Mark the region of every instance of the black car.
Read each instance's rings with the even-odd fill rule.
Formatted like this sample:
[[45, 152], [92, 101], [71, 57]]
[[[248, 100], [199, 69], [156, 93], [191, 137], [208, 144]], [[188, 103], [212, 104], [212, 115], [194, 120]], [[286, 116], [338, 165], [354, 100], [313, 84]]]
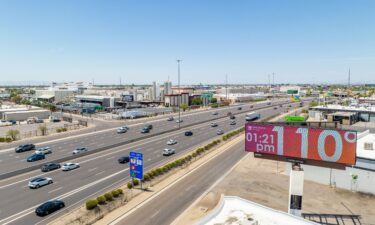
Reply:
[[53, 170], [61, 168], [61, 165], [57, 163], [46, 163], [48, 164], [44, 164], [41, 168], [42, 173], [43, 172], [47, 172]]
[[193, 134], [193, 132], [191, 131], [186, 131], [185, 134], [185, 136], [192, 136]]
[[64, 207], [65, 207], [65, 203], [63, 201], [59, 200], [51, 200], [44, 203], [38, 207], [37, 207], [35, 211], [36, 215], [41, 216], [45, 216], [58, 210]]
[[242, 107], [238, 107], [237, 110], [242, 110]]
[[33, 154], [27, 158], [27, 162], [32, 162], [45, 159], [45, 155], [43, 154]]
[[128, 156], [123, 156], [119, 158], [118, 161], [121, 165], [122, 164], [129, 162], [130, 160]]
[[145, 128], [146, 128], [150, 130], [154, 127], [150, 124], [146, 125], [145, 124]]
[[149, 133], [150, 131], [148, 128], [144, 127], [141, 131], [141, 133]]
[[33, 150], [35, 150], [35, 145], [31, 144], [22, 144], [15, 148], [15, 152], [17, 153]]
[[230, 119], [234, 120], [236, 117], [234, 115], [230, 115]]

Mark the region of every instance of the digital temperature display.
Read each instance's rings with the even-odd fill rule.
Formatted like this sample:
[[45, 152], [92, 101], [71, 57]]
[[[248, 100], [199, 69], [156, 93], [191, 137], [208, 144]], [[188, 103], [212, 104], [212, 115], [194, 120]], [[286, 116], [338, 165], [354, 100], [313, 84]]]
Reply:
[[276, 155], [296, 158], [307, 159], [330, 162], [345, 164], [350, 165], [354, 165], [356, 160], [356, 153], [357, 133], [353, 131], [335, 130], [316, 128], [312, 128], [284, 126], [264, 124], [249, 123], [245, 125], [246, 133], [245, 143], [246, 151], [259, 153]]

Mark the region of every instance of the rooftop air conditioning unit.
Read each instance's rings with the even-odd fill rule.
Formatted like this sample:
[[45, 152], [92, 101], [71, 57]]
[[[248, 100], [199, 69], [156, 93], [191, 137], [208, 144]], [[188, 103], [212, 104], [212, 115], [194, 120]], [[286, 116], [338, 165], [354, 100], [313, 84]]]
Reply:
[[373, 146], [373, 142], [365, 142], [364, 145], [364, 149], [367, 150], [374, 150]]

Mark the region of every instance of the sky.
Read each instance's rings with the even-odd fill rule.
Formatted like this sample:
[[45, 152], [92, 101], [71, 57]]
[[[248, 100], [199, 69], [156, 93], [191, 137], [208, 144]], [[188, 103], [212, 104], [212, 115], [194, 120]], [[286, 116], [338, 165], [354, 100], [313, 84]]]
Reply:
[[268, 83], [268, 76], [274, 73], [274, 83], [347, 83], [349, 67], [351, 69], [351, 83], [375, 83], [375, 1], [370, 0], [176, 0], [48, 0], [0, 0], [0, 84], [19, 84], [58, 81], [93, 81], [97, 84], [119, 84], [121, 79], [122, 84], [149, 84], [153, 81], [160, 83], [168, 80], [177, 83], [177, 59], [181, 59], [181, 84], [211, 84], [224, 83], [227, 73], [229, 83], [248, 84]]

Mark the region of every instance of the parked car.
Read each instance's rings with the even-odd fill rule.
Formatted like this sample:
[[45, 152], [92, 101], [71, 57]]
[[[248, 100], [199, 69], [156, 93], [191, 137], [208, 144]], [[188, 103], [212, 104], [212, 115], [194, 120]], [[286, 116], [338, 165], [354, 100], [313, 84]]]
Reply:
[[170, 117], [166, 120], [169, 121], [173, 121], [175, 119], [172, 117]]
[[236, 121], [235, 120], [231, 120], [230, 123], [230, 125], [236, 125]]
[[220, 129], [217, 130], [217, 135], [221, 135], [224, 134], [224, 131]]
[[125, 133], [130, 129], [126, 126], [121, 126], [123, 127], [119, 127], [117, 130], [117, 133]]
[[61, 165], [57, 163], [46, 163], [48, 164], [44, 164], [41, 168], [42, 173], [43, 172], [47, 172], [53, 170], [61, 168]]
[[172, 145], [177, 144], [177, 141], [174, 139], [169, 139], [171, 140], [167, 141], [167, 145]]
[[45, 159], [45, 155], [43, 154], [34, 154], [36, 153], [32, 154], [31, 156], [27, 157], [27, 162], [32, 162]]
[[48, 154], [52, 153], [51, 149], [49, 148], [51, 147], [43, 147], [38, 149], [34, 152], [37, 154]]
[[146, 127], [144, 127], [141, 131], [141, 133], [148, 133], [151, 131]]
[[228, 112], [227, 115], [227, 116], [231, 116], [232, 114], [232, 112]]
[[35, 145], [31, 144], [22, 144], [15, 148], [15, 152], [17, 153], [33, 150], [35, 150]]
[[123, 156], [119, 158], [118, 161], [120, 164], [128, 163], [130, 160], [131, 159], [127, 156]]
[[63, 201], [59, 200], [51, 200], [44, 203], [36, 208], [35, 212], [37, 216], [45, 216], [54, 212], [64, 207], [65, 207], [65, 203]]
[[8, 121], [2, 120], [0, 122], [0, 126], [11, 126], [12, 124], [13, 123]]
[[28, 187], [32, 189], [36, 189], [43, 186], [48, 185], [53, 183], [53, 180], [51, 178], [45, 177], [38, 177], [31, 179], [28, 184]]
[[79, 147], [81, 148], [77, 148], [71, 153], [74, 155], [83, 153], [88, 151], [88, 149], [84, 147]]
[[62, 170], [64, 171], [68, 171], [79, 168], [81, 166], [77, 163], [66, 163], [62, 166]]
[[193, 134], [193, 132], [191, 131], [186, 131], [185, 134], [185, 136], [192, 136]]
[[168, 156], [174, 154], [175, 152], [175, 150], [173, 149], [167, 148], [163, 150], [163, 154], [164, 156]]
[[218, 115], [218, 112], [213, 112], [212, 115]]
[[50, 122], [61, 122], [61, 119], [57, 117], [53, 116], [50, 117]]
[[17, 121], [15, 120], [8, 120], [8, 123], [9, 121], [12, 125], [16, 125], [17, 123]]
[[211, 125], [211, 127], [217, 127], [218, 125], [219, 124], [213, 122], [209, 125]]
[[277, 110], [277, 107], [272, 108], [275, 110]]

